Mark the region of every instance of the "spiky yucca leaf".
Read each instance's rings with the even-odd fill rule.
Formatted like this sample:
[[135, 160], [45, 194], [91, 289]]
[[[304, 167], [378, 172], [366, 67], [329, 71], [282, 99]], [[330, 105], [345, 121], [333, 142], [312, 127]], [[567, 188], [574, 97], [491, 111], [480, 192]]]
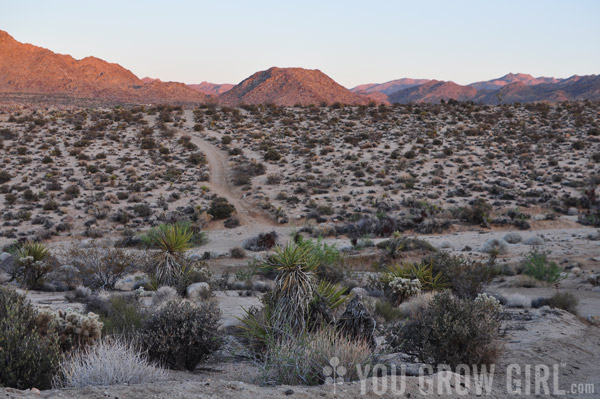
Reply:
[[191, 247], [191, 240], [193, 233], [189, 227], [181, 224], [167, 225], [152, 237], [153, 244], [162, 251], [174, 254], [183, 253]]
[[336, 284], [325, 281], [320, 281], [316, 288], [315, 293], [315, 301], [320, 299], [325, 301], [328, 307], [332, 310], [334, 310], [345, 303], [349, 297], [344, 296], [347, 290], [347, 288], [338, 283]]
[[43, 243], [37, 242], [27, 241], [17, 252], [17, 257], [20, 258], [32, 257], [34, 262], [38, 262], [44, 260], [49, 255], [49, 251], [47, 247]]

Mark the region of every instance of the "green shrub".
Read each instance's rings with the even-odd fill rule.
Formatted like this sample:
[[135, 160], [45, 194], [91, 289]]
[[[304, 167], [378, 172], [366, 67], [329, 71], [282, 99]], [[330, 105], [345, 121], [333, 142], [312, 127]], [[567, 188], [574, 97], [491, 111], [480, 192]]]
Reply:
[[220, 312], [217, 305], [212, 302], [204, 302], [195, 306], [186, 301], [171, 301], [148, 318], [140, 332], [140, 340], [144, 345], [151, 359], [155, 360], [172, 369], [194, 370], [198, 363], [220, 347], [221, 340], [217, 332], [220, 316]]
[[536, 248], [531, 252], [530, 252], [524, 260], [521, 266], [524, 274], [531, 276], [541, 281], [545, 281], [550, 283], [554, 283], [560, 280], [562, 269], [554, 262], [549, 261], [547, 257], [549, 253], [543, 252], [539, 252]]
[[334, 244], [327, 244], [322, 242], [322, 237], [320, 237], [315, 241], [309, 239], [305, 239], [298, 235], [298, 242], [309, 247], [311, 255], [313, 256], [318, 264], [316, 274], [319, 279], [329, 281], [335, 283], [342, 281], [347, 276], [348, 272], [344, 263], [344, 258], [341, 253]]
[[103, 326], [102, 331], [103, 335], [117, 335], [132, 336], [142, 327], [147, 315], [141, 307], [136, 294], [114, 295], [107, 297], [102, 297], [92, 294], [81, 299], [86, 305], [86, 311], [95, 313], [99, 315], [99, 319]]
[[390, 302], [386, 300], [378, 300], [375, 304], [375, 314], [383, 318], [387, 322], [393, 321], [402, 318], [404, 314], [399, 308], [395, 306]]
[[227, 199], [223, 197], [217, 197], [212, 201], [207, 213], [212, 216], [216, 220], [220, 220], [229, 218], [235, 211], [235, 207], [227, 201]]
[[35, 329], [35, 312], [33, 308], [27, 301], [25, 297], [7, 288], [0, 287], [0, 385], [20, 389], [28, 389], [34, 387], [41, 389], [50, 388], [53, 377], [57, 368], [60, 356], [60, 350], [55, 336], [42, 337]]
[[7, 170], [3, 170], [1, 171], [0, 172], [0, 184], [3, 184], [11, 180], [12, 177]]
[[449, 284], [449, 287], [456, 296], [463, 298], [475, 298], [478, 294], [482, 292], [483, 287], [491, 281], [497, 273], [496, 269], [491, 264], [478, 262], [466, 259], [460, 256], [455, 256], [443, 251], [439, 251], [428, 256], [422, 259], [421, 264], [430, 265], [435, 276], [440, 273]]
[[579, 302], [575, 295], [569, 292], [558, 292], [549, 298], [539, 298], [533, 301], [532, 302], [532, 307], [537, 308], [544, 306], [549, 306], [553, 308], [557, 308], [562, 309], [571, 313], [577, 315], [577, 306]]
[[449, 365], [454, 368], [461, 364], [476, 365], [493, 363], [500, 354], [502, 347], [500, 340], [502, 308], [498, 301], [483, 294], [479, 296], [474, 300], [455, 297], [448, 290], [436, 295], [423, 312], [419, 312], [405, 322], [400, 322], [396, 329], [390, 330], [386, 337], [387, 342], [393, 350], [399, 350], [418, 357], [421, 361], [428, 363]]

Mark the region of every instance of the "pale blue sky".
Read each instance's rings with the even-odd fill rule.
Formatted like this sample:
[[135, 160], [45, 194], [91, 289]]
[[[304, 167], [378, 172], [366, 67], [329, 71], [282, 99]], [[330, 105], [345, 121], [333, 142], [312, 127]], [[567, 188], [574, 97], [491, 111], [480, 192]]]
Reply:
[[148, 76], [189, 83], [198, 83], [205, 80], [218, 83], [237, 83], [253, 73], [272, 66], [318, 68], [349, 88], [361, 83], [380, 82], [405, 77], [451, 80], [461, 84], [498, 77], [509, 72], [521, 72], [541, 76], [567, 77], [574, 74], [599, 74], [600, 68], [600, 1], [588, 0], [542, 1], [527, 0], [513, 1], [379, 1], [375, 0], [353, 1], [260, 1], [111, 1], [57, 1], [0, 0], [0, 29], [5, 30], [19, 41], [31, 43], [79, 58], [91, 55], [122, 65], [141, 77]]

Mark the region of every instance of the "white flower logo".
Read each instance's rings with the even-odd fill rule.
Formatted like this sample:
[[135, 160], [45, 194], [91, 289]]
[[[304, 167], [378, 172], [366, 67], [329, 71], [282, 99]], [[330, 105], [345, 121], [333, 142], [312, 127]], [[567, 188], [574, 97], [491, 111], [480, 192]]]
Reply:
[[325, 377], [325, 384], [334, 386], [334, 393], [335, 391], [335, 386], [344, 382], [344, 377], [347, 371], [345, 367], [339, 365], [340, 363], [339, 358], [334, 357], [329, 360], [330, 366], [325, 366], [323, 369], [323, 373]]

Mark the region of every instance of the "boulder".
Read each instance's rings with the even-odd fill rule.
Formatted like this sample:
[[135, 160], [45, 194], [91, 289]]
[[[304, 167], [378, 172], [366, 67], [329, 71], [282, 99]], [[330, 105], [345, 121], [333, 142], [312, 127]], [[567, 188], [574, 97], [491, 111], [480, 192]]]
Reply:
[[205, 282], [200, 282], [189, 285], [186, 289], [186, 298], [193, 300], [206, 298], [209, 294], [210, 296], [211, 289], [209, 284]]

